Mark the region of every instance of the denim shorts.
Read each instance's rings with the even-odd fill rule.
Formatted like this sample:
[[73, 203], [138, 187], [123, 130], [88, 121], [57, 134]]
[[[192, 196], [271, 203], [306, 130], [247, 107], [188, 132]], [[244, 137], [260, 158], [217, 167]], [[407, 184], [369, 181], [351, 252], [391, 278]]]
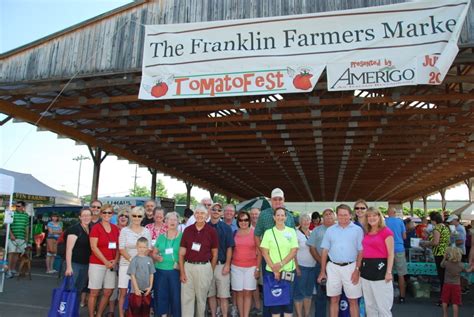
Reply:
[[301, 276], [295, 276], [294, 299], [296, 301], [301, 301], [306, 298], [312, 298], [316, 280], [316, 267], [306, 267], [300, 266]]

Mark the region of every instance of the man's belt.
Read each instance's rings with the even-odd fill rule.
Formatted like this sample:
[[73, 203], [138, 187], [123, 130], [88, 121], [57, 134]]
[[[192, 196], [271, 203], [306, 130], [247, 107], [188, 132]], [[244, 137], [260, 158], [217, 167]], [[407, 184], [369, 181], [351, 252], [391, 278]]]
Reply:
[[202, 262], [196, 261], [198, 262], [194, 261], [184, 261], [191, 264], [199, 264], [203, 265], [201, 264], [206, 264], [210, 262], [208, 261]]
[[355, 262], [356, 261], [350, 262], [344, 262], [340, 263], [334, 262], [330, 260], [330, 262], [336, 265], [343, 267], [351, 264]]

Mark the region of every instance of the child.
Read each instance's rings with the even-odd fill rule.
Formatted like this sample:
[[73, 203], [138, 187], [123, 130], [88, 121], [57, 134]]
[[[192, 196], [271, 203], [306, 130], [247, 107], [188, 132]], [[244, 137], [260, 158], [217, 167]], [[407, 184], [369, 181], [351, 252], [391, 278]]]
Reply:
[[460, 273], [464, 271], [471, 272], [472, 268], [465, 270], [462, 261], [461, 263], [462, 254], [460, 249], [456, 247], [448, 247], [445, 254], [444, 258], [441, 263], [441, 267], [445, 268], [445, 278], [441, 296], [443, 311], [443, 317], [448, 317], [448, 304], [452, 303], [453, 307], [453, 316], [458, 317], [459, 311], [459, 305], [461, 305], [461, 294], [460, 277]]
[[8, 261], [5, 260], [5, 252], [4, 248], [0, 247], [0, 273], [4, 273], [8, 271]]
[[153, 283], [153, 278], [155, 270], [153, 260], [147, 256], [149, 250], [148, 245], [148, 240], [141, 236], [137, 241], [136, 245], [137, 247], [137, 256], [133, 257], [128, 269], [127, 274], [130, 275], [131, 279], [132, 290], [129, 296], [129, 310], [126, 316], [140, 317], [144, 316], [148, 317], [150, 315], [151, 291]]

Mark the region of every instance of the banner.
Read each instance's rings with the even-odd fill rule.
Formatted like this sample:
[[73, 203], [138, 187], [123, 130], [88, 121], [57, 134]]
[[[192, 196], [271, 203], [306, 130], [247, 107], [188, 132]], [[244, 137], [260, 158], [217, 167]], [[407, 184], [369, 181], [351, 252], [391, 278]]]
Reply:
[[439, 0], [406, 3], [333, 12], [265, 18], [165, 25], [147, 25], [145, 29], [145, 41], [142, 71], [142, 79], [139, 95], [139, 99], [167, 99], [279, 94], [311, 91], [326, 67], [328, 90], [342, 90], [369, 89], [421, 84], [441, 84], [458, 51], [457, 42], [471, 0]]

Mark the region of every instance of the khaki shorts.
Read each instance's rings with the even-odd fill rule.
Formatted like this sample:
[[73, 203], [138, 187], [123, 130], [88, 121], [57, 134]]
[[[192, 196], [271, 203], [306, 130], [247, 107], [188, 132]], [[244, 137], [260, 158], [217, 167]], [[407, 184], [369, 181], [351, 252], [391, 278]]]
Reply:
[[89, 269], [88, 273], [89, 279], [88, 289], [114, 289], [116, 285], [116, 280], [117, 276], [116, 272], [109, 269], [107, 269], [105, 265], [93, 264], [89, 264]]
[[405, 252], [398, 252], [400, 253], [395, 253], [394, 260], [394, 267], [397, 272], [398, 275], [402, 276], [407, 275], [407, 265], [406, 261]]
[[356, 262], [345, 266], [339, 266], [329, 261], [326, 268], [327, 278], [327, 287], [326, 285], [327, 296], [332, 297], [341, 295], [343, 289], [347, 298], [352, 299], [358, 298], [362, 297], [362, 288], [360, 278], [358, 283], [354, 285], [351, 280], [352, 273], [355, 271]]
[[25, 240], [19, 239], [17, 239], [13, 241], [11, 240], [8, 241], [8, 253], [24, 253], [26, 246]]
[[213, 277], [208, 294], [208, 297], [212, 297], [216, 296], [216, 289], [217, 291], [217, 298], [230, 298], [230, 272], [226, 275], [222, 275], [222, 270], [225, 264], [217, 264], [214, 271]]
[[127, 273], [129, 265], [121, 265], [119, 266], [118, 283], [118, 288], [122, 288], [127, 289], [130, 280], [130, 276]]

